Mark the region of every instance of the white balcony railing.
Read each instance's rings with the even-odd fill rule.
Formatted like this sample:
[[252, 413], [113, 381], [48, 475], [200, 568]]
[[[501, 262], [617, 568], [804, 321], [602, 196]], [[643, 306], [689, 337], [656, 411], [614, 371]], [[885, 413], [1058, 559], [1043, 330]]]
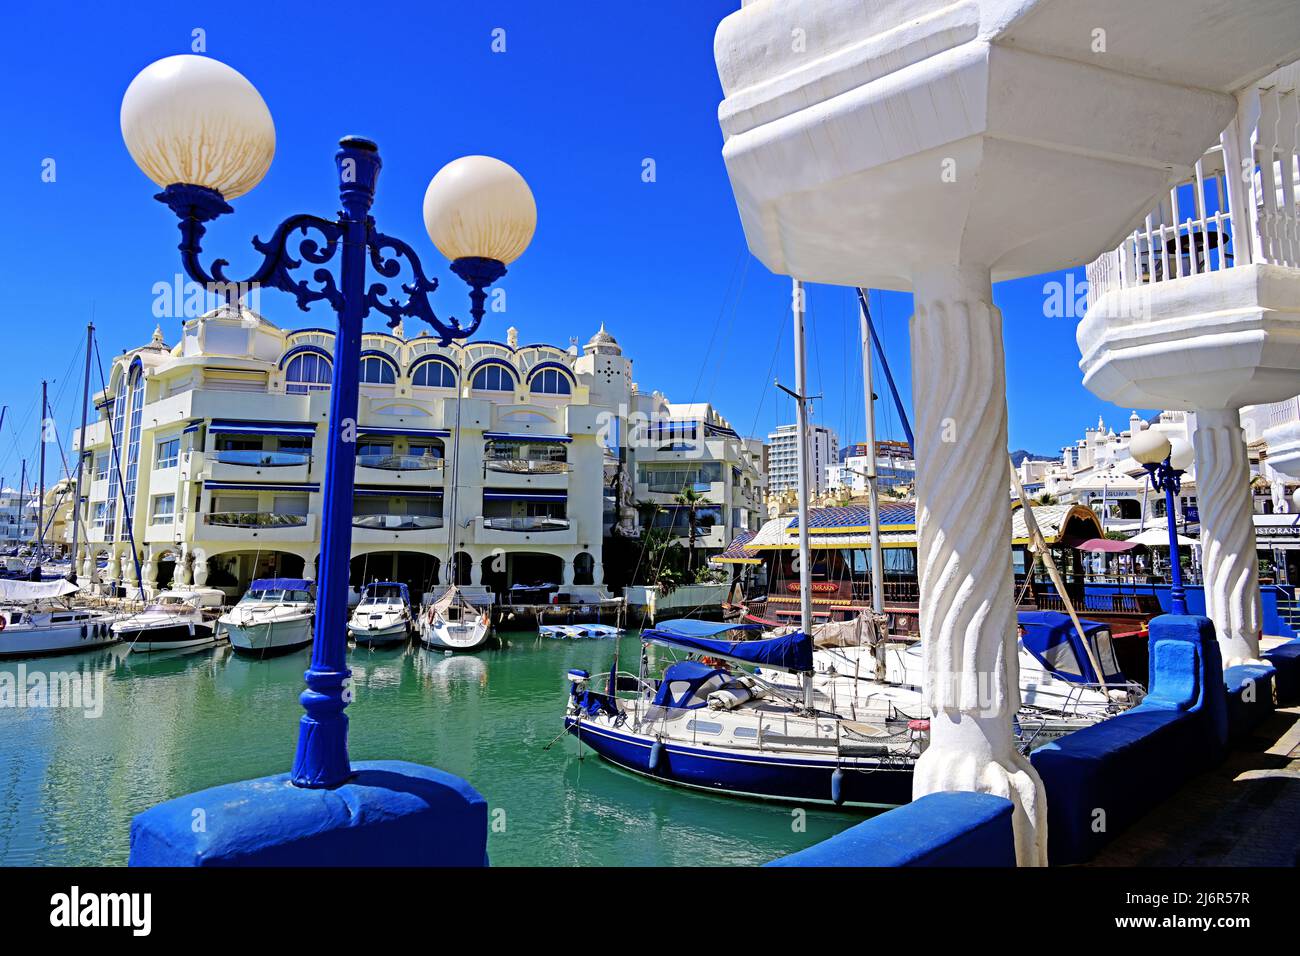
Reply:
[[352, 522], [353, 528], [390, 531], [434, 530], [443, 527], [444, 522], [441, 516], [398, 514], [355, 515]]
[[537, 516], [520, 516], [516, 517], [482, 517], [482, 524], [484, 528], [501, 531], [524, 532], [539, 532], [565, 530], [570, 527], [569, 519], [564, 518]]
[[239, 528], [275, 528], [304, 527], [308, 522], [308, 516], [299, 514], [253, 511], [251, 512], [215, 512], [203, 514], [205, 523], [212, 526]]
[[1169, 197], [1116, 249], [1104, 254], [1087, 267], [1089, 308], [1105, 293], [1224, 270], [1254, 262], [1300, 268], [1300, 156], [1297, 130], [1300, 123], [1300, 97], [1295, 90], [1274, 89], [1258, 90], [1258, 122], [1252, 133], [1253, 164], [1236, 159], [1249, 153], [1234, 142], [1236, 123], [1221, 135], [1220, 143], [1195, 164], [1194, 178], [1171, 189]]

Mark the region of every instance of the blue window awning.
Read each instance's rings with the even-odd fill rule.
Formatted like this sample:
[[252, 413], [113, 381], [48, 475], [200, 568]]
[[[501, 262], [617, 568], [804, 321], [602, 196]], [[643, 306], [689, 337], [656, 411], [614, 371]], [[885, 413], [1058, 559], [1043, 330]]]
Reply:
[[443, 497], [443, 489], [420, 489], [365, 487], [354, 487], [354, 496], [377, 497]]
[[366, 426], [358, 426], [357, 434], [372, 436], [378, 435], [391, 436], [428, 437], [446, 438], [450, 436], [451, 431], [442, 429], [425, 429], [410, 427]]
[[190, 421], [183, 430], [182, 434], [188, 434], [198, 431], [203, 426], [204, 422], [202, 419]]
[[292, 492], [318, 492], [320, 488], [319, 483], [257, 483], [214, 481], [207, 481], [204, 486], [210, 490], [228, 490]]
[[316, 427], [315, 423], [306, 423], [213, 419], [209, 426], [209, 431], [215, 433], [261, 435], [285, 437], [311, 437], [315, 435]]
[[484, 501], [528, 501], [551, 502], [567, 502], [567, 492], [512, 491], [506, 490], [485, 490], [483, 494]]
[[492, 432], [484, 432], [484, 438], [489, 440], [531, 442], [545, 442], [568, 443], [572, 441], [572, 437], [565, 435], [543, 435], [520, 433]]

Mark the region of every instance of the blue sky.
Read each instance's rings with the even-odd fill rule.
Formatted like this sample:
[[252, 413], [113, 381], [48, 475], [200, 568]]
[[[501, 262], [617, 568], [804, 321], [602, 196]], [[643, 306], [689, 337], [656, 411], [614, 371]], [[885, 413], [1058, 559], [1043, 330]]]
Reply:
[[[277, 125], [277, 153], [267, 178], [209, 230], [205, 247], [242, 272], [254, 262], [250, 241], [293, 212], [334, 213], [333, 152], [340, 135], [361, 133], [378, 141], [385, 161], [375, 211], [381, 229], [411, 241], [443, 284], [435, 303], [440, 312], [465, 313], [463, 288], [424, 234], [419, 208], [428, 179], [446, 161], [469, 152], [497, 155], [523, 172], [538, 199], [539, 227], [532, 246], [504, 280], [509, 311], [488, 317], [485, 337], [504, 338], [504, 326], [517, 325], [522, 341], [585, 341], [603, 320], [634, 359], [638, 383], [679, 401], [712, 400], [741, 432], [762, 434], [794, 414], [771, 380], [791, 380], [788, 278], [773, 276], [747, 252], [722, 161], [716, 111], [721, 94], [712, 59], [713, 29], [736, 1], [376, 3], [371, 17], [349, 16], [332, 3], [53, 4], [8, 11], [1, 39], [8, 139], [2, 162], [10, 203], [9, 227], [0, 233], [6, 299], [3, 338], [9, 373], [0, 379], [0, 402], [10, 406], [0, 437], [0, 478], [16, 485], [19, 457], [35, 451], [38, 380], [49, 377], [63, 440], [79, 403], [80, 373], [72, 359], [93, 313], [105, 356], [146, 342], [154, 326], [152, 288], [179, 271], [175, 220], [131, 161], [120, 138], [120, 97], [135, 73], [156, 58], [190, 51], [194, 28], [205, 31], [206, 52], [243, 72], [261, 90]], [[999, 285], [994, 294], [1005, 314], [1011, 446], [1052, 454], [1101, 414], [1119, 429], [1129, 412], [1099, 401], [1081, 387], [1073, 319], [1044, 317], [1042, 277]], [[812, 390], [823, 395], [815, 416], [849, 440], [861, 438], [863, 420], [852, 291], [818, 286], [810, 292]], [[873, 299], [886, 351], [908, 403], [908, 295], [886, 294]], [[261, 310], [280, 326], [333, 325], [325, 311], [303, 314], [279, 293], [267, 292]], [[880, 414], [882, 437], [903, 437], [891, 407]], [[491, 51], [493, 29], [505, 29], [506, 53]], [[655, 160], [656, 182], [641, 181], [646, 158]], [[179, 319], [162, 322], [168, 342], [176, 342]], [[41, 181], [44, 160], [54, 159], [55, 181]]]

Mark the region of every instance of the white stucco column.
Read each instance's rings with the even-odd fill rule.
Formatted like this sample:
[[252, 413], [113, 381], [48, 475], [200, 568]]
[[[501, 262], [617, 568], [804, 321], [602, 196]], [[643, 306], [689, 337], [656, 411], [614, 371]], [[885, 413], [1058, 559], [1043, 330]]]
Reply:
[[470, 585], [476, 587], [482, 586], [482, 562], [471, 557], [470, 560]]
[[1237, 409], [1197, 411], [1193, 442], [1195, 450], [1197, 500], [1200, 519], [1206, 616], [1213, 621], [1225, 668], [1258, 660], [1262, 614], [1250, 479], [1250, 467]]
[[993, 302], [988, 269], [953, 267], [916, 276], [915, 310], [911, 324], [921, 629], [926, 675], [923, 695], [932, 714], [930, 743], [915, 767], [913, 798], [937, 791], [966, 790], [997, 794], [1013, 801], [1017, 860], [1022, 865], [1046, 865], [1046, 802], [1041, 782], [1027, 760], [1013, 748], [1012, 718], [1020, 704], [1011, 554], [1005, 543], [1011, 539], [1011, 517], [1007, 489], [1007, 414], [1001, 317]]
[[195, 586], [202, 587], [207, 585], [208, 576], [207, 553], [202, 549], [195, 549], [192, 551], [193, 559], [193, 582]]
[[574, 560], [562, 560], [562, 584], [567, 587], [573, 585], [575, 574]]

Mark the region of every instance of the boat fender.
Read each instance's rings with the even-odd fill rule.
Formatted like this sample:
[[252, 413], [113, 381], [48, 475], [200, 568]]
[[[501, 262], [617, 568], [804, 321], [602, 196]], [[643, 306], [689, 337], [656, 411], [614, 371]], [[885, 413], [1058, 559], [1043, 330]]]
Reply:
[[0, 631], [3, 631], [7, 624], [7, 619], [0, 615]]
[[661, 740], [656, 740], [652, 745], [650, 752], [648, 768], [652, 771], [657, 770], [663, 746]]
[[842, 769], [837, 767], [833, 772], [831, 778], [831, 796], [832, 802], [838, 806], [843, 803], [843, 792], [842, 787], [844, 774]]

